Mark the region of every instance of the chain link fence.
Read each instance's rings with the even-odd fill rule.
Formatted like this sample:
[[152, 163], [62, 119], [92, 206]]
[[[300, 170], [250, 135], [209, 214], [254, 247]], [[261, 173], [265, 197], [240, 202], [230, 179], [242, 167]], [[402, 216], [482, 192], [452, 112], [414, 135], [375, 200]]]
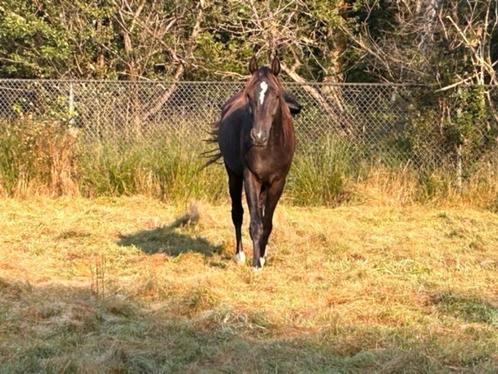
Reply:
[[[302, 111], [294, 120], [299, 152], [317, 151], [326, 138], [344, 147], [367, 160], [389, 164], [410, 163], [418, 167], [436, 167], [444, 164], [457, 165], [468, 165], [495, 151], [498, 137], [497, 115], [495, 109], [498, 105], [498, 88], [467, 86], [440, 92], [431, 87], [387, 84], [363, 84], [285, 83], [286, 89], [292, 93], [303, 107]], [[153, 145], [165, 140], [191, 144], [206, 138], [211, 125], [218, 119], [223, 102], [244, 86], [239, 82], [161, 82], [25, 80], [0, 80], [0, 121], [14, 121], [29, 117], [36, 120], [57, 120], [79, 130], [82, 140], [90, 142], [138, 142]]]

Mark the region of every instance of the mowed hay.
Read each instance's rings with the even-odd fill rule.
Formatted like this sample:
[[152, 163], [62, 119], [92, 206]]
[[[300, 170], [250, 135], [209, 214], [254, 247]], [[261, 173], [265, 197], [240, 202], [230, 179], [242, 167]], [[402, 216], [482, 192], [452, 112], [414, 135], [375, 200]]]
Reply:
[[[74, 198], [29, 198], [22, 200], [4, 199], [0, 205], [0, 372], [203, 372], [207, 371], [248, 372], [450, 372], [497, 372], [498, 364], [498, 216], [492, 212], [467, 208], [376, 205], [358, 205], [335, 208], [299, 208], [282, 204], [277, 208], [270, 245], [268, 266], [257, 275], [247, 266], [238, 266], [232, 261], [234, 242], [229, 206], [200, 202], [173, 206], [152, 199], [137, 196], [92, 199]], [[251, 257], [247, 212], [243, 231], [245, 251]]]

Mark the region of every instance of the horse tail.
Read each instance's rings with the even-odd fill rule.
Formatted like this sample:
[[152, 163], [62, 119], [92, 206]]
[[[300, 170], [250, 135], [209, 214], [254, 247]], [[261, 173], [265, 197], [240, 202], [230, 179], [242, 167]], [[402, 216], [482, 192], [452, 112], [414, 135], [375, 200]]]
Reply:
[[[228, 99], [223, 105], [221, 113], [220, 119], [214, 123], [209, 131], [207, 131], [208, 135], [208, 138], [204, 140], [205, 142], [218, 145], [218, 141], [219, 129], [222, 121], [230, 110], [238, 105], [245, 103], [244, 91], [240, 91]], [[202, 157], [207, 158], [207, 160], [201, 168], [201, 170], [212, 164], [217, 163], [222, 157], [220, 149], [216, 146], [215, 148], [202, 153]]]
[[206, 151], [201, 153], [201, 156], [207, 160], [203, 165], [200, 170], [201, 170], [213, 164], [218, 162], [222, 157], [221, 151], [217, 145], [218, 143], [218, 134], [220, 123], [220, 121], [216, 121], [212, 126], [210, 130], [207, 131], [208, 137], [207, 139], [204, 139], [204, 142], [215, 145], [215, 148]]

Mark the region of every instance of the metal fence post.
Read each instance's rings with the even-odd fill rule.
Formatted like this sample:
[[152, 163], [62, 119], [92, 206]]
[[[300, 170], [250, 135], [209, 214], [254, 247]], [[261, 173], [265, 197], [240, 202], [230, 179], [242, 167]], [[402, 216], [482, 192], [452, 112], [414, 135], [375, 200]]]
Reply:
[[75, 113], [74, 100], [74, 91], [73, 84], [71, 81], [69, 84], [69, 96], [68, 100], [69, 108], [69, 123], [70, 125], [74, 125], [74, 117]]
[[462, 193], [463, 187], [463, 173], [462, 152], [462, 144], [458, 144], [457, 146], [456, 153], [456, 168], [457, 188], [459, 193]]

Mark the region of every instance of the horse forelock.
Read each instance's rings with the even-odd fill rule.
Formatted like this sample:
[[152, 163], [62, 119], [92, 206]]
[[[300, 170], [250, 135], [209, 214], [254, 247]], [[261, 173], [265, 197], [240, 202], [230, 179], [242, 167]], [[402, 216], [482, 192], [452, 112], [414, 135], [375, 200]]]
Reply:
[[283, 91], [283, 87], [280, 82], [278, 78], [273, 74], [270, 68], [264, 66], [255, 71], [248, 80], [245, 85], [244, 90], [246, 93], [251, 90], [255, 89], [255, 88], [259, 82], [265, 82], [270, 83], [270, 85], [280, 93]]
[[247, 94], [250, 90], [254, 89], [257, 83], [263, 80], [270, 82], [279, 92], [283, 92], [283, 88], [277, 78], [273, 75], [268, 67], [261, 67], [256, 71], [252, 74], [246, 82], [243, 89], [232, 96], [225, 102], [222, 108], [221, 118], [225, 118], [226, 114], [230, 112], [234, 109], [240, 108], [248, 103]]

